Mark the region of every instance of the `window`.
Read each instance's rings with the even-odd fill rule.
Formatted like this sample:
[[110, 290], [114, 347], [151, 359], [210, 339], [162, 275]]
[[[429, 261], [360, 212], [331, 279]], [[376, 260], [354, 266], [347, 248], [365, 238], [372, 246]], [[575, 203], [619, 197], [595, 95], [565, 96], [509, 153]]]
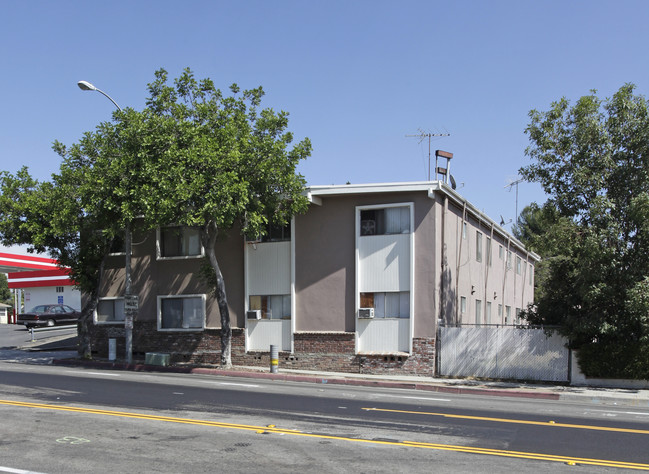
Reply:
[[55, 290], [56, 293], [63, 293], [64, 291], [64, 287], [62, 286], [57, 286]]
[[410, 292], [376, 292], [374, 293], [360, 293], [360, 308], [374, 308], [374, 318], [410, 318]]
[[482, 301], [480, 300], [476, 300], [475, 303], [475, 321], [476, 325], [480, 325], [482, 321]]
[[507, 251], [507, 256], [506, 265], [507, 269], [511, 269], [512, 267], [512, 253], [511, 251]]
[[502, 245], [499, 245], [499, 259], [502, 260], [503, 258], [504, 250]]
[[166, 258], [171, 257], [181, 257], [198, 256], [202, 255], [202, 247], [200, 243], [199, 228], [183, 227], [165, 227], [160, 229], [159, 238], [159, 247], [160, 257]]
[[158, 328], [161, 330], [195, 330], [204, 328], [205, 312], [205, 299], [204, 295], [193, 295], [189, 296], [158, 296]]
[[486, 261], [488, 266], [491, 266], [492, 262], [492, 241], [490, 237], [486, 237]]
[[521, 258], [517, 256], [516, 259], [516, 272], [519, 276], [521, 273]]
[[466, 297], [462, 296], [460, 299], [460, 311], [463, 316], [466, 312]]
[[516, 324], [520, 324], [520, 320], [521, 308], [516, 308], [515, 310], [516, 320]]
[[249, 297], [249, 310], [261, 310], [262, 319], [291, 319], [291, 300], [290, 295], [255, 295]]
[[272, 242], [287, 241], [291, 241], [291, 226], [289, 222], [287, 225], [273, 225], [269, 224], [266, 228], [266, 233], [262, 236], [254, 238], [247, 237], [246, 240], [251, 241]]
[[505, 309], [505, 324], [508, 324], [511, 320], [511, 308], [510, 306], [506, 306]]
[[498, 309], [497, 307], [498, 314], [497, 312], [498, 322], [502, 322], [503, 310], [503, 306], [502, 304], [498, 304]]
[[125, 320], [124, 299], [122, 298], [101, 298], [98, 303], [95, 313], [95, 321], [98, 323], [120, 323]]
[[109, 254], [125, 254], [125, 234], [120, 234], [115, 236], [114, 236], [110, 247]]
[[482, 233], [478, 231], [476, 231], [476, 261], [481, 262], [482, 260]]
[[491, 302], [487, 302], [486, 305], [486, 324], [491, 324], [491, 312], [492, 304]]
[[364, 209], [360, 210], [360, 235], [362, 236], [410, 233], [410, 207], [403, 206], [391, 207], [379, 209]]

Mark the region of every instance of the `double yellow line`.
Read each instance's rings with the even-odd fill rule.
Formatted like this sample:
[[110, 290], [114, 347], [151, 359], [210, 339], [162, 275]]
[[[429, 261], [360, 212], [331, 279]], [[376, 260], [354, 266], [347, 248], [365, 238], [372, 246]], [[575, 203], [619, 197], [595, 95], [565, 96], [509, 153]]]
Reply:
[[[274, 425], [262, 426], [229, 423], [135, 413], [46, 404], [0, 400], [0, 405], [7, 405], [28, 408], [43, 409], [147, 420], [198, 425], [230, 429], [236, 429], [252, 431], [259, 433], [276, 433], [313, 438], [382, 445], [440, 450], [534, 460], [560, 462], [571, 465], [588, 465], [643, 470], [649, 471], [649, 464], [645, 464], [596, 459], [581, 458], [483, 448], [407, 441], [392, 441], [332, 436], [320, 434], [306, 433], [296, 430], [278, 428]], [[435, 413], [401, 411], [397, 410], [380, 410], [394, 412], [423, 414], [461, 418], [476, 419], [517, 423], [527, 423], [522, 420], [510, 420], [494, 418], [468, 417]], [[551, 424], [551, 426], [578, 427], [583, 425], [573, 425]], [[616, 430], [634, 432], [647, 433], [640, 430]], [[538, 422], [526, 422], [530, 424], [546, 424]], [[363, 410], [379, 410], [371, 407]], [[592, 430], [597, 427], [587, 427]], [[606, 429], [612, 431], [616, 429]]]
[[367, 408], [362, 408], [362, 410], [387, 412], [433, 416], [448, 418], [487, 421], [502, 423], [533, 425], [548, 427], [583, 429], [599, 431], [619, 432], [624, 433], [645, 434], [649, 434], [649, 430], [628, 429], [620, 428], [598, 426], [558, 423], [551, 421], [544, 422], [524, 420], [499, 418], [448, 414], [444, 413], [428, 412], [389, 409]]

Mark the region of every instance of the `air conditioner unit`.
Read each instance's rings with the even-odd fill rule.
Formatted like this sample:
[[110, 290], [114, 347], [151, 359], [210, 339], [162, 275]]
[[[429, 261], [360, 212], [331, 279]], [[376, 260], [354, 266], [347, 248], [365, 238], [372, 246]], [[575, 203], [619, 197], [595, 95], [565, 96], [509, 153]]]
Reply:
[[261, 310], [250, 310], [246, 312], [247, 315], [247, 319], [258, 320], [262, 319], [261, 318]]
[[358, 313], [358, 317], [364, 319], [369, 319], [374, 318], [374, 308], [359, 308]]
[[376, 235], [376, 224], [375, 220], [364, 220], [362, 221], [361, 222], [361, 236], [372, 235]]

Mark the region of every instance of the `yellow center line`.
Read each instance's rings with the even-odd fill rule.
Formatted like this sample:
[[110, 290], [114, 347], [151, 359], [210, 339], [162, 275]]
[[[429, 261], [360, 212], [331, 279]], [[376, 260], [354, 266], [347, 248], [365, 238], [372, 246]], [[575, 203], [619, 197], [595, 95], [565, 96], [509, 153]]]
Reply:
[[408, 441], [392, 441], [342, 437], [322, 434], [306, 433], [296, 430], [276, 428], [272, 425], [264, 426], [237, 424], [173, 417], [153, 415], [148, 415], [137, 413], [94, 409], [69, 406], [0, 400], [0, 405], [8, 405], [28, 408], [43, 409], [108, 416], [122, 417], [156, 421], [199, 425], [222, 428], [237, 429], [259, 432], [278, 433], [312, 438], [381, 445], [387, 445], [414, 448], [439, 450], [486, 455], [566, 463], [643, 470], [649, 471], [649, 464], [645, 464], [598, 459], [580, 458], [537, 453], [532, 453], [463, 446], [450, 445]]
[[443, 413], [429, 412], [372, 408], [362, 408], [362, 410], [422, 415], [450, 418], [471, 420], [488, 421], [503, 423], [534, 425], [549, 427], [555, 427], [614, 432], [641, 434], [649, 434], [649, 430], [631, 429], [609, 427], [586, 425], [559, 423], [552, 421], [543, 422], [526, 420], [486, 417], [462, 415], [456, 415]]

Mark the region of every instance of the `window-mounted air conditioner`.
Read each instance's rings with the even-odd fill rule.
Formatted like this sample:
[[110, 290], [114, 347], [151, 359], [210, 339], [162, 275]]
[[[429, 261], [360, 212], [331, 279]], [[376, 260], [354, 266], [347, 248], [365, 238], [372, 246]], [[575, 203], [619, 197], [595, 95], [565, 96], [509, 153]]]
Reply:
[[261, 310], [250, 310], [246, 312], [247, 318], [248, 319], [256, 320], [260, 320], [261, 318]]
[[374, 308], [359, 308], [358, 313], [358, 317], [364, 319], [369, 319], [374, 318]]

